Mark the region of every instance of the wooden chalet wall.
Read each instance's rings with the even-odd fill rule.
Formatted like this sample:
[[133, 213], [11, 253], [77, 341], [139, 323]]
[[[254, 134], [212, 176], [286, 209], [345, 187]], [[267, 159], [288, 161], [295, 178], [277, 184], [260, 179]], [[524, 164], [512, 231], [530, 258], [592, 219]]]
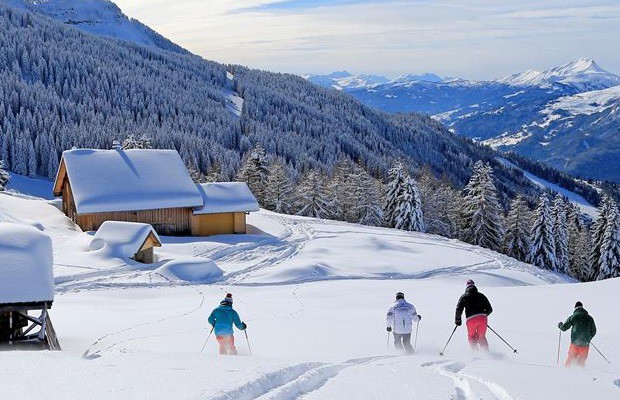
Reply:
[[117, 221], [146, 223], [152, 225], [157, 233], [163, 235], [191, 235], [190, 220], [192, 210], [188, 208], [173, 208], [169, 209], [160, 209], [136, 211], [126, 211], [86, 214], [77, 214], [74, 221], [85, 231], [96, 231], [102, 223], [106, 221]]
[[191, 232], [192, 236], [204, 236], [220, 234], [246, 233], [246, 214], [242, 212], [236, 213], [203, 214], [191, 216]]

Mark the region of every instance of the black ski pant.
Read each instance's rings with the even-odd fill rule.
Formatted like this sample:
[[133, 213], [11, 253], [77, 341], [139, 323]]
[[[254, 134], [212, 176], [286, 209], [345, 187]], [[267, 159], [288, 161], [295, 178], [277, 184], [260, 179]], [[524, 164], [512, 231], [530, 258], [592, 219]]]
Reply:
[[413, 348], [410, 342], [411, 336], [411, 334], [401, 334], [393, 333], [394, 337], [394, 345], [396, 349], [406, 350], [408, 352], [412, 352]]

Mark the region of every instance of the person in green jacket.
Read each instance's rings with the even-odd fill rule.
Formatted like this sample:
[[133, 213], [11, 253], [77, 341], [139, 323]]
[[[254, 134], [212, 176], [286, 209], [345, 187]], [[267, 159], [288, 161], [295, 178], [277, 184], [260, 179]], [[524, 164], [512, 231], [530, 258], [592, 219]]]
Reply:
[[564, 323], [560, 322], [557, 327], [563, 331], [571, 329], [571, 342], [565, 366], [569, 367], [575, 363], [580, 366], [584, 367], [588, 355], [590, 342], [596, 333], [596, 328], [594, 320], [583, 307], [583, 304], [579, 301], [577, 301], [572, 315], [568, 317]]

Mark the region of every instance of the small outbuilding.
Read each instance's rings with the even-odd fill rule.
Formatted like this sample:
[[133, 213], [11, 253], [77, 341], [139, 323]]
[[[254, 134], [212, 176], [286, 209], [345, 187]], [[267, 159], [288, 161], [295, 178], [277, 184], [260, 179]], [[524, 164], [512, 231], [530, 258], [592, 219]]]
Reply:
[[202, 196], [204, 205], [194, 210], [191, 219], [191, 227], [192, 235], [199, 236], [232, 233], [246, 233], [246, 214], [255, 211], [259, 211], [259, 204], [245, 182], [218, 182], [216, 183], [207, 183], [199, 184], [198, 188]]
[[[51, 307], [54, 299], [54, 286], [52, 244], [50, 237], [35, 227], [27, 225], [0, 222], [0, 343], [1, 347], [22, 345], [45, 348], [52, 350], [61, 350], [48, 312]], [[40, 312], [40, 316], [28, 315], [31, 311]]]
[[143, 223], [139, 223], [112, 221], [104, 221], [95, 234], [90, 244], [91, 250], [97, 250], [105, 248], [115, 256], [134, 259], [136, 261], [144, 263], [154, 263], [154, 247], [161, 247], [161, 240], [151, 225]]

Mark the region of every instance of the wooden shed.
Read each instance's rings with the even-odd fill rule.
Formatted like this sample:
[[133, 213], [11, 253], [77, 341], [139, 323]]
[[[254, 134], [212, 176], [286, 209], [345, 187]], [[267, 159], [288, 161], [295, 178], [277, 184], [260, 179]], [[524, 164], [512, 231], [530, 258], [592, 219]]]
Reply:
[[104, 249], [114, 255], [133, 259], [139, 262], [146, 263], [154, 263], [154, 247], [161, 247], [161, 242], [159, 237], [151, 225], [143, 223], [124, 222], [114, 221], [104, 221], [95, 234], [90, 244], [90, 249], [95, 251]]
[[63, 152], [54, 187], [54, 195], [62, 196], [63, 212], [85, 231], [96, 231], [104, 221], [119, 221], [148, 223], [161, 235], [190, 235], [190, 217], [193, 209], [203, 205], [203, 199], [179, 155], [175, 150], [124, 150], [120, 149], [106, 150], [76, 149]]
[[53, 191], [55, 196], [61, 196], [63, 212], [85, 231], [95, 231], [106, 221], [136, 222], [150, 224], [159, 235], [192, 235], [199, 236], [234, 233], [245, 233], [245, 216], [247, 212], [258, 211], [258, 203], [245, 184], [237, 182], [197, 185], [193, 182], [178, 152], [174, 150], [142, 149], [124, 150], [117, 148], [110, 150], [74, 149], [63, 152]]
[[233, 233], [246, 233], [246, 214], [250, 212], [259, 210], [259, 204], [245, 182], [218, 182], [216, 183], [206, 183], [198, 185], [200, 191], [203, 198], [204, 205], [194, 210], [191, 217], [191, 231], [193, 236], [200, 236]]

